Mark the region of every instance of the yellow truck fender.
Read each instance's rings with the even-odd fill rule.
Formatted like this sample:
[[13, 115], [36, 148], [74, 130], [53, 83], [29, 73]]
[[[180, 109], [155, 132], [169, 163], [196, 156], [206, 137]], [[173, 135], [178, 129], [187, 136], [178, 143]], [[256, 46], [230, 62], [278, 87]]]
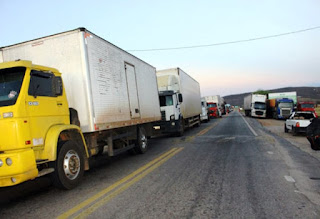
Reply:
[[[88, 159], [89, 155], [86, 143], [80, 127], [75, 125], [55, 125], [51, 127], [47, 133], [45, 140], [45, 146], [42, 154], [50, 161], [54, 161], [57, 159], [58, 143], [59, 138], [63, 140], [73, 140], [83, 147], [83, 149], [85, 152], [85, 156], [86, 164]], [[88, 165], [85, 165], [87, 170], [88, 169]]]

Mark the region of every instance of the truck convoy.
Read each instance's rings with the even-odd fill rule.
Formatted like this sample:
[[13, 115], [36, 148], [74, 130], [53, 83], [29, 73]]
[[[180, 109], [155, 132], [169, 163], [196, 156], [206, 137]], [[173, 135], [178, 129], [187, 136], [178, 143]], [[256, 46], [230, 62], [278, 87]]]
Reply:
[[268, 99], [267, 103], [268, 117], [271, 117], [275, 119], [287, 119], [292, 113], [294, 109], [294, 102], [292, 99], [286, 98], [281, 98], [277, 99]]
[[187, 127], [198, 126], [200, 125], [201, 104], [200, 87], [199, 83], [179, 68], [173, 68], [169, 69], [157, 71], [157, 77], [162, 121], [154, 125], [154, 129], [159, 131], [163, 133], [170, 133], [179, 136], [183, 135], [184, 131]]
[[[0, 48], [0, 183], [1, 187], [16, 185], [46, 174], [50, 174], [56, 186], [66, 189], [71, 189], [79, 183], [85, 170], [89, 169], [89, 158], [96, 155], [106, 153], [110, 156], [129, 150], [136, 153], [145, 153], [147, 149], [147, 137], [152, 134], [153, 122], [159, 121], [161, 117], [157, 86], [156, 71], [154, 67], [139, 59], [83, 28], [73, 30], [10, 46]], [[200, 86], [196, 83], [187, 86], [181, 93], [185, 94], [185, 102], [188, 102], [188, 88], [198, 90]], [[198, 117], [201, 111], [200, 97], [194, 104], [194, 108], [199, 108]], [[176, 120], [176, 114], [173, 118], [170, 113], [168, 119]], [[197, 115], [191, 117], [196, 121]], [[183, 116], [190, 118], [188, 113]], [[179, 105], [176, 101], [174, 106]], [[179, 103], [183, 101], [180, 97]]]
[[264, 118], [266, 117], [266, 101], [267, 97], [266, 95], [258, 94], [250, 94], [244, 97], [244, 105], [245, 115], [248, 116]]
[[222, 110], [224, 107], [224, 102], [223, 98], [220, 97], [220, 95], [214, 95], [210, 96], [206, 96], [204, 97], [208, 104], [210, 115], [211, 118], [217, 118], [222, 116]]

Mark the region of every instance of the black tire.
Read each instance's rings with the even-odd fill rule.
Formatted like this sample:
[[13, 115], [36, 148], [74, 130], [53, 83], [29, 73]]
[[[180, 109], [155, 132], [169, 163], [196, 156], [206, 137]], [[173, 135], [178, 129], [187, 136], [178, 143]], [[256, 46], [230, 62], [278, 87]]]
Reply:
[[284, 132], [287, 133], [288, 133], [288, 130], [285, 123], [284, 126]]
[[143, 127], [139, 127], [138, 130], [136, 143], [136, 147], [134, 149], [137, 153], [142, 154], [146, 153], [146, 152], [148, 148], [148, 141], [145, 129]]
[[84, 154], [82, 150], [72, 141], [67, 141], [62, 144], [60, 149], [58, 152], [57, 159], [54, 163], [54, 167], [55, 171], [51, 175], [53, 182], [54, 186], [64, 189], [69, 190], [75, 188], [79, 184], [82, 179], [84, 172]]
[[179, 123], [180, 130], [177, 132], [175, 134], [176, 137], [180, 137], [184, 135], [184, 123], [183, 118], [180, 118]]
[[273, 112], [273, 119], [278, 119], [277, 114], [276, 112]]
[[318, 139], [314, 139], [314, 138], [313, 136], [313, 141], [310, 141], [311, 147], [312, 149], [317, 151], [320, 150], [320, 140]]

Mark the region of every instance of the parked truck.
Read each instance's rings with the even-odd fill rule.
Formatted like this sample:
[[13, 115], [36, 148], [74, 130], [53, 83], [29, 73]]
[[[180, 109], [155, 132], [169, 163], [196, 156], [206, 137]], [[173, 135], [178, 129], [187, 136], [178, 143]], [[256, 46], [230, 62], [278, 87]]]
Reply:
[[209, 109], [210, 113], [210, 117], [213, 118], [217, 118], [222, 116], [222, 110], [224, 107], [224, 102], [223, 98], [220, 97], [220, 95], [212, 95], [210, 96], [206, 96], [204, 97], [208, 104]]
[[283, 92], [273, 93], [269, 93], [267, 98], [270, 99], [280, 99], [285, 98], [292, 99], [295, 106], [297, 103], [297, 93], [296, 91], [292, 91], [290, 92]]
[[248, 116], [264, 118], [266, 118], [266, 101], [267, 97], [266, 95], [258, 94], [250, 94], [244, 97], [244, 105], [245, 115]]
[[210, 118], [209, 113], [210, 113], [208, 105], [206, 100], [204, 99], [206, 98], [201, 98], [201, 102], [202, 110], [200, 117], [201, 121], [205, 121], [206, 122], [210, 121]]
[[161, 119], [155, 68], [87, 30], [83, 28], [0, 48], [0, 181], [0, 187], [13, 186], [46, 174], [50, 174], [56, 186], [66, 189], [72, 189], [79, 183], [85, 170], [89, 169], [89, 158], [96, 155], [105, 154], [112, 156], [128, 150], [135, 153], [145, 153], [147, 149], [147, 137], [152, 134], [152, 123]]
[[297, 111], [305, 111], [312, 112], [314, 113], [316, 117], [318, 117], [315, 111], [315, 103], [312, 101], [299, 101], [297, 104]]
[[154, 129], [159, 131], [162, 133], [169, 133], [174, 134], [179, 136], [183, 135], [184, 131], [187, 127], [198, 126], [200, 125], [201, 104], [200, 87], [199, 83], [182, 70], [179, 68], [173, 68], [171, 69], [157, 71], [157, 77], [162, 121], [154, 125]]
[[288, 98], [279, 98], [277, 99], [268, 99], [267, 104], [267, 111], [268, 117], [271, 117], [275, 119], [288, 119], [294, 110], [294, 102], [292, 99]]

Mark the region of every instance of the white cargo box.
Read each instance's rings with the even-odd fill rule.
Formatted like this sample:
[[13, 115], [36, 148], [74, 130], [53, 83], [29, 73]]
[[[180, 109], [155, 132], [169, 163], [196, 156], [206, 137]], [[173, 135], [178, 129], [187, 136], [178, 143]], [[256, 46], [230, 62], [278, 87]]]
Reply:
[[115, 128], [156, 121], [161, 119], [156, 76], [156, 71], [154, 67], [141, 60], [121, 49], [83, 28], [79, 28], [74, 30], [29, 41], [10, 46], [0, 48], [0, 62], [12, 61], [18, 59], [31, 61], [35, 64], [56, 68], [62, 73], [65, 88], [67, 95], [69, 107], [77, 109], [83, 132], [90, 132]]
[[183, 71], [179, 68], [173, 68], [169, 69], [157, 71], [158, 85], [159, 91], [170, 90], [181, 93], [183, 97], [183, 102], [180, 109], [182, 114], [185, 119], [191, 117], [195, 116], [200, 115], [202, 111], [201, 104], [200, 86], [198, 82]]

